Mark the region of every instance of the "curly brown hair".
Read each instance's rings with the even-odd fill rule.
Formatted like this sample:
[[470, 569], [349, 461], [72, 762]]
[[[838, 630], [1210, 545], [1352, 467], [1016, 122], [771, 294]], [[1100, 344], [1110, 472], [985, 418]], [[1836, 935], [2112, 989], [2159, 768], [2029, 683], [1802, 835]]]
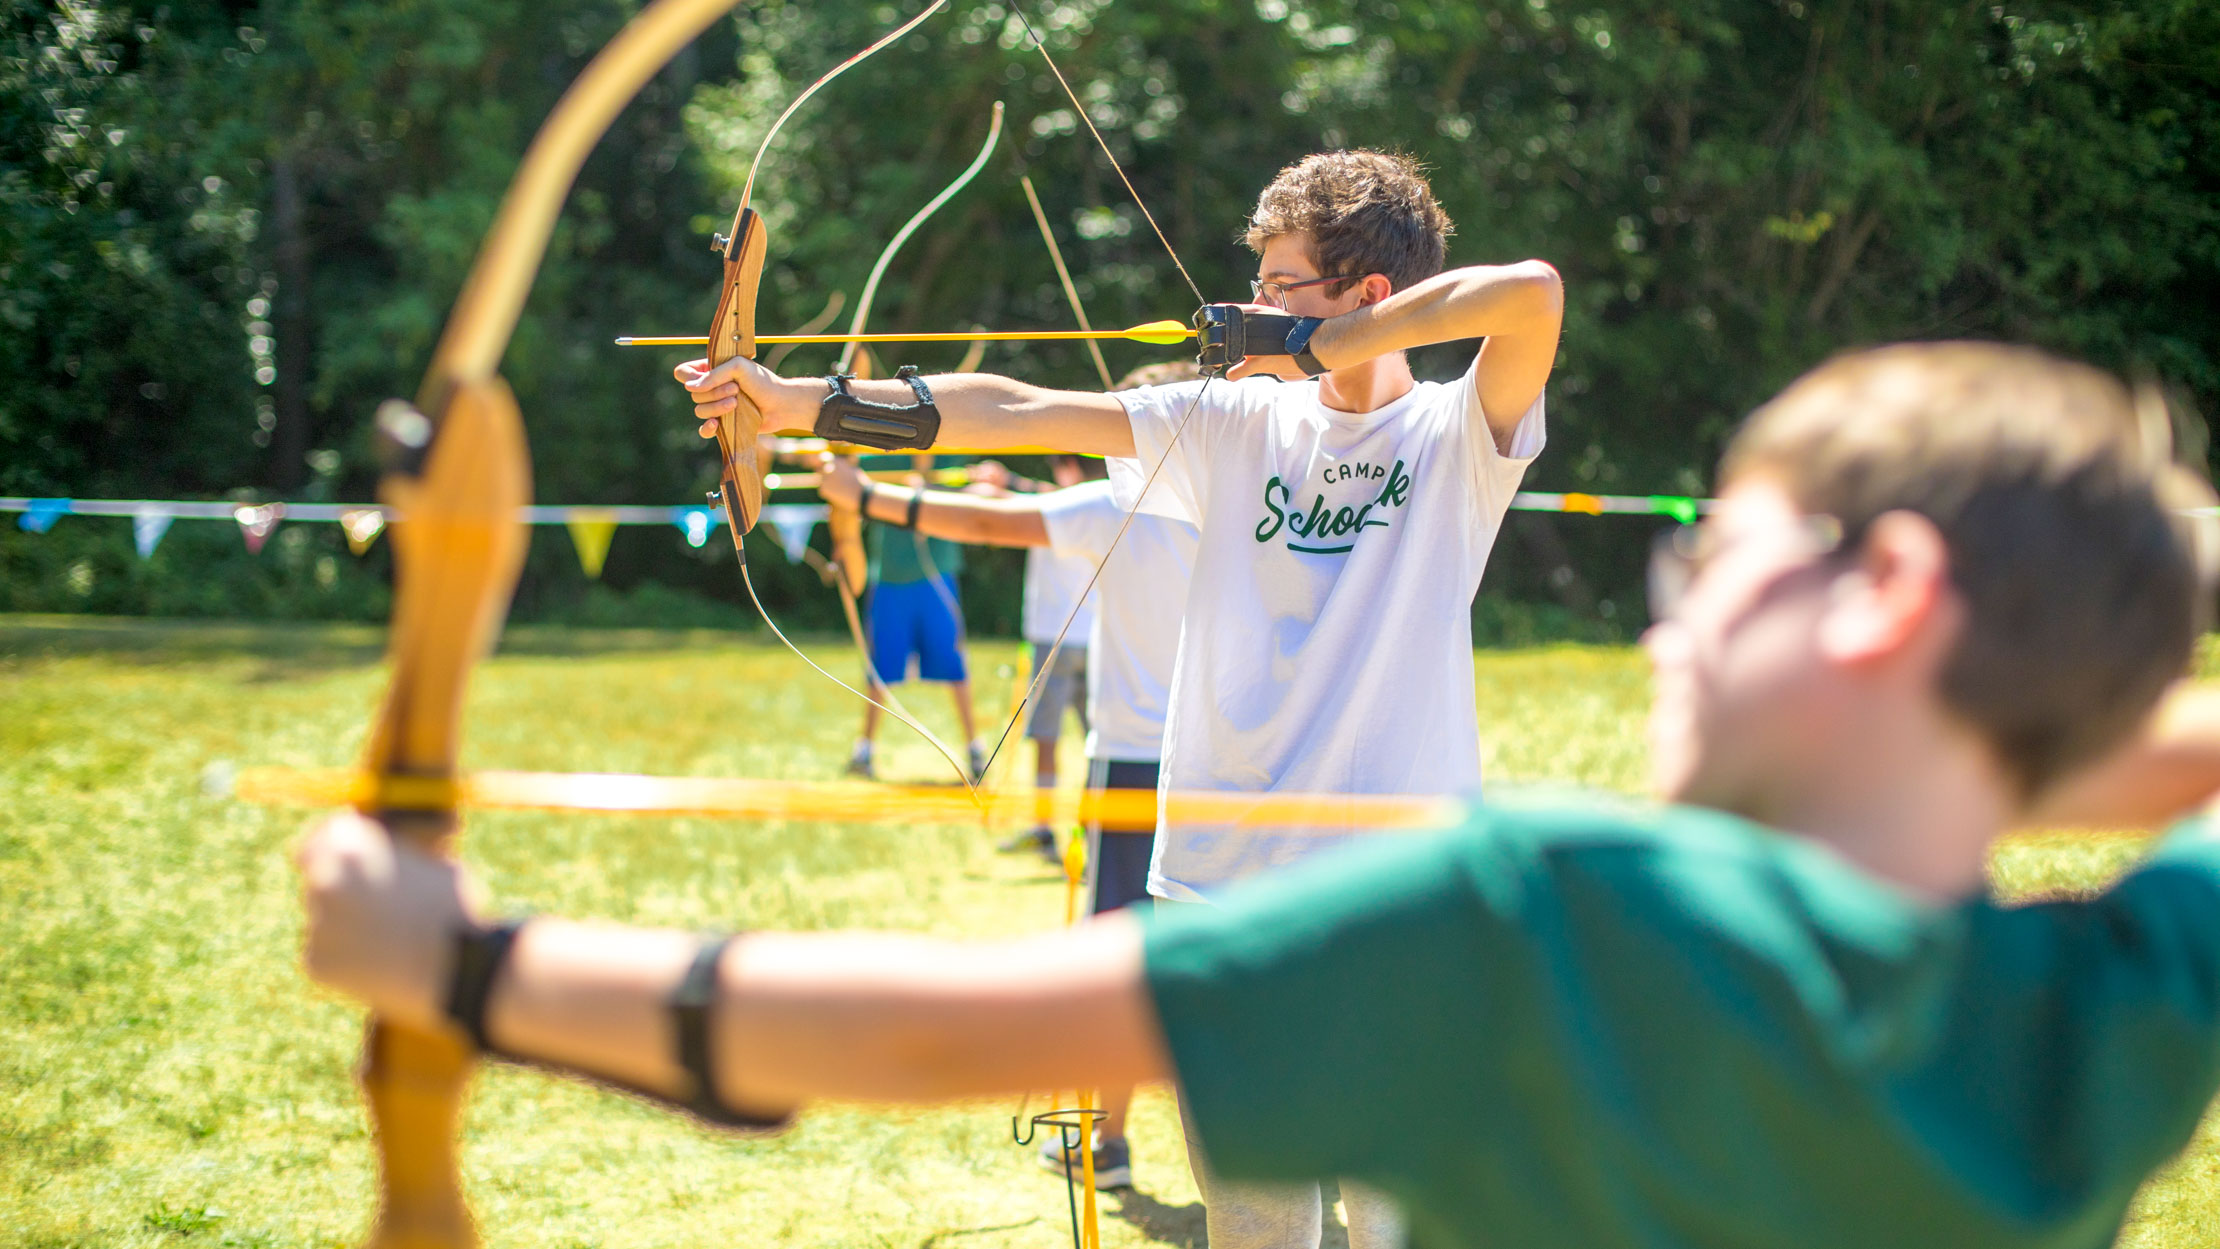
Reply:
[[[1419, 162], [1403, 154], [1368, 150], [1317, 153], [1283, 169], [1262, 192], [1242, 241], [1260, 255], [1271, 238], [1299, 232], [1309, 235], [1313, 260], [1322, 275], [1347, 275], [1351, 280], [1372, 273], [1383, 274], [1399, 291], [1442, 271], [1453, 224], [1434, 196]], [[1347, 291], [1347, 281], [1327, 288], [1335, 296]]]

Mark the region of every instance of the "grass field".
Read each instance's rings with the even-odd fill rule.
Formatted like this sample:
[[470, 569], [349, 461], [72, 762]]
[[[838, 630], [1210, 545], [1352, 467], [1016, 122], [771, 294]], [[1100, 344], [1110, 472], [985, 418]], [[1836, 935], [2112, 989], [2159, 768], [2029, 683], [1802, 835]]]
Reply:
[[[249, 808], [203, 792], [209, 770], [245, 764], [334, 765], [351, 761], [380, 682], [378, 631], [0, 617], [0, 1239], [0, 1246], [315, 1246], [349, 1243], [363, 1230], [373, 1185], [365, 1122], [349, 1081], [359, 1028], [353, 1012], [310, 991], [293, 965], [299, 918], [283, 850], [304, 822], [302, 813]], [[711, 1137], [622, 1099], [528, 1073], [494, 1069], [478, 1081], [463, 1146], [472, 1198], [491, 1246], [894, 1246], [959, 1249], [1067, 1245], [1062, 1186], [1009, 1141], [1010, 1103], [931, 1111], [823, 1110], [778, 1140], [736, 1143]], [[673, 926], [889, 926], [953, 935], [1007, 934], [1059, 922], [1064, 888], [1049, 871], [990, 852], [995, 831], [972, 826], [848, 826], [491, 815], [473, 819], [464, 852], [505, 906]], [[826, 778], [837, 773], [857, 724], [854, 704], [782, 652], [733, 635], [519, 631], [482, 671], [471, 710], [468, 758], [480, 767]], [[1638, 789], [1644, 678], [1631, 649], [1557, 648], [1478, 657], [1490, 780]], [[1105, 1245], [1201, 1244], [1203, 1227], [1168, 1097], [1144, 1095], [1133, 1122], [1138, 1191], [1106, 1199]], [[2126, 1245], [2206, 1245], [2220, 1238], [2220, 1143], [2207, 1128], [2185, 1158], [2147, 1191]], [[2055, 839], [2000, 851], [1994, 872], [2006, 892], [2091, 888], [2122, 867], [2133, 851]], [[927, 782], [946, 769], [898, 726], [883, 735], [883, 773]], [[1006, 707], [1013, 647], [982, 643], [973, 654], [988, 723]], [[955, 736], [946, 700], [927, 688], [910, 701], [945, 737]], [[854, 666], [836, 639], [809, 644], [838, 672]]]

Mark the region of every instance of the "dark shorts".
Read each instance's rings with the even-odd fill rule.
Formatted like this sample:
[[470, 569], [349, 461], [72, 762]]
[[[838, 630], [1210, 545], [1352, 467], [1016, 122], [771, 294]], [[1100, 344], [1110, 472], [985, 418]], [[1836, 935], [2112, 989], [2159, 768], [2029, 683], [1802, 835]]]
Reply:
[[1035, 691], [1027, 712], [1026, 735], [1037, 743], [1058, 741], [1066, 708], [1077, 714], [1083, 733], [1090, 727], [1087, 708], [1088, 652], [1086, 645], [1067, 641], [1065, 645], [1055, 648], [1054, 665], [1045, 678], [1041, 676], [1042, 665], [1049, 658], [1052, 643], [1034, 642], [1029, 644], [1032, 655], [1029, 687]]
[[953, 586], [944, 580], [873, 585], [868, 596], [866, 625], [873, 665], [879, 679], [892, 685], [910, 679], [911, 658], [916, 657], [916, 677], [925, 681], [965, 681], [968, 674], [961, 643], [960, 601]]
[[[1146, 887], [1154, 846], [1154, 831], [1107, 831], [1091, 825], [1088, 831], [1088, 859], [1091, 915], [1130, 907], [1147, 907], [1153, 902]], [[1091, 788], [1156, 791], [1161, 763], [1154, 761], [1090, 760], [1089, 775]]]

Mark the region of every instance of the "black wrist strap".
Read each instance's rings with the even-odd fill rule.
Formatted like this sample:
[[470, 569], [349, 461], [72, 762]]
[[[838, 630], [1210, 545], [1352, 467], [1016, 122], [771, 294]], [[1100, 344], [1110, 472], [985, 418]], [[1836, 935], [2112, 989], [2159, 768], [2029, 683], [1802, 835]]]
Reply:
[[732, 939], [729, 935], [705, 939], [666, 1004], [673, 1022], [675, 1058], [690, 1080], [688, 1095], [683, 1101], [608, 1076], [510, 1053], [493, 1043], [485, 1031], [486, 1004], [526, 921], [519, 920], [457, 933], [453, 974], [446, 1000], [446, 1013], [486, 1057], [576, 1077], [655, 1104], [685, 1112], [704, 1125], [753, 1133], [780, 1131], [792, 1122], [791, 1112], [771, 1119], [747, 1114], [721, 1102], [716, 1092], [710, 1014], [716, 995], [718, 961]]
[[914, 532], [918, 526], [926, 490], [920, 485], [912, 488], [912, 492], [908, 505], [904, 527]]
[[870, 520], [870, 502], [875, 489], [869, 478], [865, 477], [862, 481], [857, 504], [857, 514], [864, 520]]
[[492, 986], [505, 964], [525, 921], [517, 920], [461, 931], [455, 941], [452, 976], [445, 1004], [446, 1015], [469, 1037], [476, 1050], [490, 1053], [494, 1048], [487, 1037], [485, 1016]]
[[1311, 320], [1284, 313], [1252, 311], [1233, 304], [1209, 304], [1199, 309], [1193, 321], [1198, 341], [1198, 363], [1205, 376], [1218, 376], [1252, 356], [1288, 354], [1287, 339], [1302, 321]]
[[1283, 344], [1286, 354], [1292, 357], [1307, 376], [1315, 377], [1327, 370], [1309, 349], [1309, 342], [1324, 318], [1305, 316], [1296, 318], [1296, 323], [1286, 334]]
[[813, 432], [829, 440], [852, 443], [883, 450], [928, 449], [937, 438], [942, 419], [928, 387], [914, 366], [903, 366], [895, 376], [909, 384], [918, 401], [909, 405], [880, 404], [857, 397], [848, 387], [849, 376], [837, 374], [826, 377], [833, 390], [822, 402]]
[[716, 1090], [710, 1023], [711, 1009], [716, 998], [718, 963], [733, 938], [727, 935], [704, 939], [679, 984], [667, 1000], [675, 1034], [676, 1060], [691, 1080], [692, 1092], [685, 1105], [692, 1114], [711, 1122], [727, 1122], [733, 1112], [719, 1100]]

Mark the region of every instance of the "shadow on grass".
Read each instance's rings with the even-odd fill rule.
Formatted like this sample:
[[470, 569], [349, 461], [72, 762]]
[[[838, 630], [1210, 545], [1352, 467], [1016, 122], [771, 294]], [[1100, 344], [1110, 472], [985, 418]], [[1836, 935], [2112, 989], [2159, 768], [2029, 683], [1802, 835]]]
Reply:
[[[0, 615], [0, 659], [33, 660], [95, 654], [114, 661], [159, 666], [239, 658], [261, 660], [249, 682], [276, 680], [303, 673], [376, 665], [383, 657], [387, 632], [383, 625], [147, 619], [57, 615]], [[496, 652], [505, 656], [570, 658], [738, 647], [784, 650], [765, 634], [714, 630], [596, 629], [528, 625], [505, 629]], [[796, 635], [796, 642], [806, 647], [848, 644], [844, 635]]]
[[[1152, 1241], [1187, 1249], [1209, 1249], [1205, 1206], [1199, 1201], [1180, 1206], [1166, 1205], [1138, 1189], [1126, 1188], [1114, 1191], [1117, 1204], [1103, 1207], [1104, 1214], [1131, 1225]], [[1338, 1185], [1329, 1180], [1322, 1188], [1327, 1215], [1322, 1221], [1320, 1249], [1349, 1249], [1348, 1233], [1342, 1223], [1330, 1213], [1338, 1198]]]
[[[1208, 1249], [1204, 1206], [1199, 1201], [1180, 1206], [1168, 1206], [1136, 1188], [1114, 1190], [1115, 1205], [1102, 1207], [1104, 1213], [1134, 1227], [1150, 1240], [1187, 1249]], [[1329, 1228], [1329, 1236], [1341, 1229]]]

